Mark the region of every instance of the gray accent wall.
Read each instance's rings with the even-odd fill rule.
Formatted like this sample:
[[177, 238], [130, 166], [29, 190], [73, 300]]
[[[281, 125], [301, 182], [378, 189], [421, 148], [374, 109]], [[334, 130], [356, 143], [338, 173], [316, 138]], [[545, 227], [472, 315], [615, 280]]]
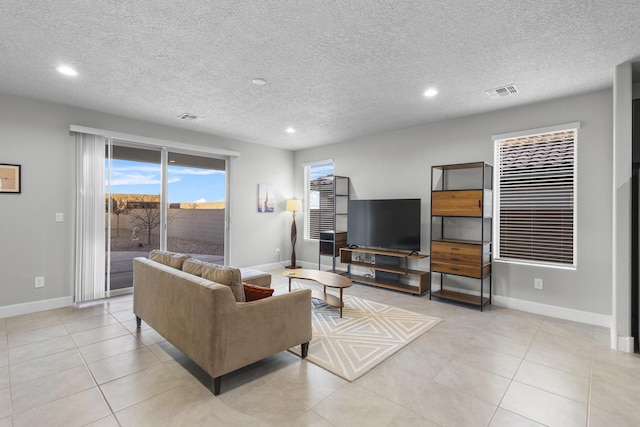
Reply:
[[[284, 201], [293, 194], [293, 153], [288, 151], [115, 116], [98, 112], [4, 94], [0, 94], [0, 163], [22, 164], [22, 195], [0, 194], [0, 310], [3, 307], [73, 296], [74, 264], [74, 225], [76, 188], [75, 181], [75, 136], [69, 132], [69, 126], [73, 124], [142, 136], [236, 151], [241, 155], [231, 160], [229, 180], [230, 184], [229, 225], [228, 264], [243, 267], [277, 262], [274, 253], [275, 247], [286, 248], [291, 215], [284, 211]], [[257, 214], [257, 187], [259, 183], [273, 184], [276, 191], [276, 213]], [[45, 288], [34, 288], [35, 276], [45, 276]], [[55, 223], [55, 212], [64, 213], [64, 223]], [[167, 118], [168, 124], [177, 119]]]
[[[296, 152], [295, 159], [296, 195], [303, 196], [303, 163], [334, 158], [335, 174], [351, 177], [352, 197], [361, 199], [418, 197], [422, 199], [422, 253], [429, 253], [430, 172], [432, 165], [483, 161], [494, 163], [492, 135], [579, 121], [581, 125], [578, 135], [577, 242], [577, 268], [573, 270], [495, 262], [494, 267], [494, 295], [517, 300], [560, 307], [611, 316], [612, 300], [612, 256], [612, 138], [613, 128], [612, 91], [606, 90], [482, 114], [370, 136], [346, 142]], [[300, 241], [298, 248], [299, 258], [317, 263], [317, 242]], [[543, 278], [544, 290], [534, 290], [534, 278]], [[437, 108], [437, 99], [427, 101], [425, 108]]]

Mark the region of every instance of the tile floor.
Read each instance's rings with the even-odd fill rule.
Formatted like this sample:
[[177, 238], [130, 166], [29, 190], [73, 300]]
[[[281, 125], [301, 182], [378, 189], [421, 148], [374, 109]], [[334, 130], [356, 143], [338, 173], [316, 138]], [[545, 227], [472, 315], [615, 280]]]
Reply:
[[[602, 328], [490, 306], [485, 312], [357, 284], [346, 293], [442, 318], [443, 322], [357, 381], [350, 383], [285, 351], [222, 378], [222, 394], [215, 398], [207, 388], [208, 376], [145, 324], [137, 332], [130, 295], [68, 308], [0, 319], [0, 427], [43, 426], [310, 426], [532, 426], [543, 425], [580, 426], [640, 426], [640, 357], [609, 350], [609, 332]], [[274, 286], [277, 293], [286, 292], [287, 280], [274, 270]]]

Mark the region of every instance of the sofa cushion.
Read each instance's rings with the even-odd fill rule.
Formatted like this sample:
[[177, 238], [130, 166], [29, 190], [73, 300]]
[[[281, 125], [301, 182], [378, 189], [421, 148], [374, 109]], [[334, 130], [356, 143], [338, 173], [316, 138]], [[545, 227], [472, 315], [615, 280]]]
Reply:
[[184, 261], [182, 268], [183, 271], [190, 274], [201, 277], [202, 273], [203, 267], [210, 265], [210, 264], [204, 261], [193, 258], [189, 258]]
[[240, 271], [238, 268], [228, 267], [212, 264], [208, 264], [202, 267], [202, 278], [221, 284], [229, 286], [233, 292], [236, 302], [245, 302], [244, 290], [242, 285]]
[[243, 283], [247, 283], [264, 287], [269, 288], [271, 283], [271, 274], [258, 270], [247, 268], [240, 268], [241, 276]]
[[177, 269], [182, 269], [184, 261], [191, 256], [187, 255], [174, 252], [157, 250], [152, 250], [149, 255], [149, 259]]
[[268, 297], [272, 295], [274, 291], [274, 289], [264, 287], [243, 282], [243, 286], [244, 290], [245, 298], [247, 302], [253, 301]]

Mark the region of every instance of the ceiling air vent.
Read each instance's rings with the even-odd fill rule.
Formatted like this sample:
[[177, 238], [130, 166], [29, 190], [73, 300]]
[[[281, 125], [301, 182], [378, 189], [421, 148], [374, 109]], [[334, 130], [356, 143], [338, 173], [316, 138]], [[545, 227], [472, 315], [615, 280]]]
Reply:
[[178, 116], [179, 119], [189, 121], [197, 121], [202, 119], [205, 117], [198, 116], [194, 114], [188, 113], [183, 113]]
[[515, 85], [511, 84], [506, 86], [500, 87], [485, 91], [488, 96], [492, 98], [498, 98], [507, 96], [515, 94], [519, 92]]

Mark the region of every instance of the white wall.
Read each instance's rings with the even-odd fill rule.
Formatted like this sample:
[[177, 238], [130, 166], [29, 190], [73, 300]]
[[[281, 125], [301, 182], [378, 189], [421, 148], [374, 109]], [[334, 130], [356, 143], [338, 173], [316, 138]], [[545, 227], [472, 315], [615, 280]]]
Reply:
[[[605, 321], [611, 313], [611, 282], [612, 262], [611, 258], [612, 184], [612, 93], [608, 90], [541, 103], [483, 114], [366, 137], [346, 142], [300, 151], [295, 156], [296, 197], [303, 196], [303, 162], [334, 158], [336, 174], [351, 177], [352, 197], [360, 199], [418, 197], [422, 198], [422, 253], [429, 253], [430, 171], [432, 165], [481, 161], [494, 162], [492, 135], [577, 121], [581, 122], [578, 140], [578, 222], [577, 270], [565, 270], [500, 263], [494, 263], [494, 295], [513, 300], [561, 307], [582, 312], [595, 313], [598, 320]], [[300, 259], [317, 263], [317, 242], [300, 242], [298, 251]], [[533, 290], [533, 278], [543, 278], [544, 291]]]
[[[275, 262], [274, 247], [285, 247], [290, 218], [284, 211], [284, 201], [293, 194], [292, 152], [224, 138], [133, 120], [92, 111], [8, 95], [0, 93], [0, 163], [22, 164], [22, 195], [0, 195], [0, 315], [12, 312], [5, 307], [63, 298], [67, 301], [73, 294], [74, 221], [75, 191], [75, 138], [69, 131], [69, 126], [73, 124], [186, 143], [232, 150], [241, 153], [240, 157], [232, 159], [229, 179], [231, 198], [229, 208], [231, 217], [228, 264], [239, 266], [261, 265]], [[260, 214], [256, 213], [257, 187], [259, 183], [272, 183], [277, 192], [276, 214]], [[34, 289], [34, 276], [45, 276], [45, 288]], [[55, 223], [55, 212], [65, 213], [64, 223]]]

